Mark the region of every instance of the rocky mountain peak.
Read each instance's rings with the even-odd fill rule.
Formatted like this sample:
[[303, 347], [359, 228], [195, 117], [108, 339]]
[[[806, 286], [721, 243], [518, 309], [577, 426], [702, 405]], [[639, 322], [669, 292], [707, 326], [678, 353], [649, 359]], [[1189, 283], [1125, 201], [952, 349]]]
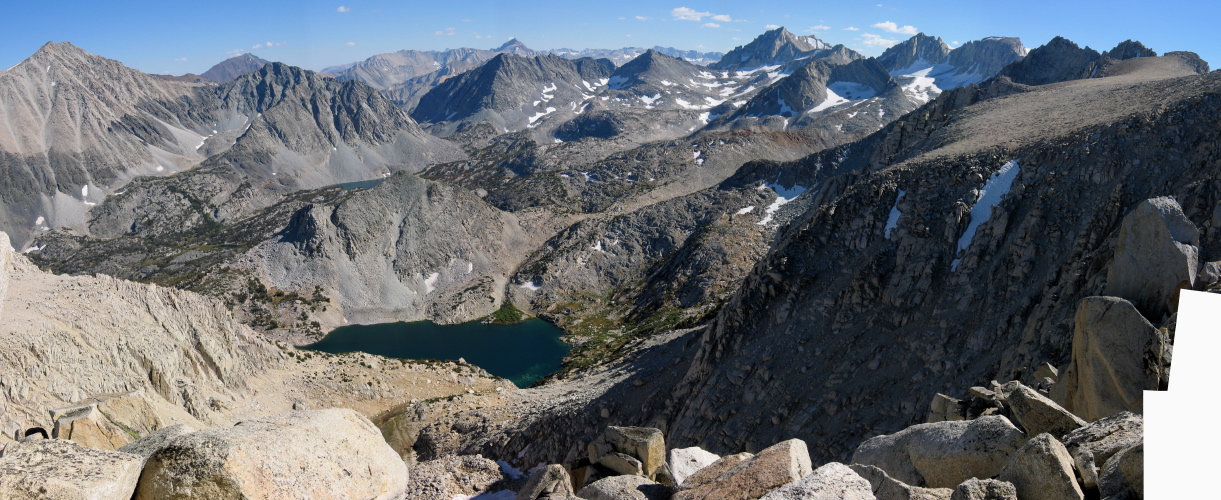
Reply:
[[737, 47], [729, 52], [719, 61], [709, 66], [716, 69], [745, 69], [778, 64], [783, 64], [808, 55], [818, 50], [830, 49], [831, 46], [813, 36], [797, 36], [788, 31], [783, 26], [764, 33], [746, 45]]
[[1082, 48], [1075, 43], [1059, 35], [1046, 44], [1033, 50], [1022, 60], [1009, 65], [998, 72], [998, 76], [1007, 76], [1014, 82], [1029, 85], [1040, 85], [1090, 77], [1101, 55], [1089, 47]]
[[918, 34], [901, 43], [887, 49], [878, 59], [880, 63], [890, 71], [900, 71], [918, 64], [929, 65], [939, 64], [946, 61], [952, 49], [941, 38], [929, 36], [922, 33]]
[[1101, 56], [1119, 60], [1125, 60], [1140, 57], [1156, 57], [1158, 53], [1148, 48], [1138, 41], [1134, 41], [1129, 39], [1118, 44], [1114, 49], [1104, 52]]
[[956, 67], [961, 73], [972, 73], [980, 75], [993, 75], [1006, 66], [1025, 57], [1028, 52], [1018, 37], [1008, 37], [992, 36], [979, 40], [967, 42], [950, 52], [947, 60], [950, 65]]
[[243, 75], [257, 71], [269, 62], [250, 53], [245, 53], [225, 60], [215, 65], [200, 76], [204, 77], [219, 83], [227, 83], [232, 81]]
[[530, 49], [522, 42], [515, 38], [511, 38], [493, 51], [498, 52], [507, 53], [517, 55], [530, 55], [534, 54], [534, 51]]

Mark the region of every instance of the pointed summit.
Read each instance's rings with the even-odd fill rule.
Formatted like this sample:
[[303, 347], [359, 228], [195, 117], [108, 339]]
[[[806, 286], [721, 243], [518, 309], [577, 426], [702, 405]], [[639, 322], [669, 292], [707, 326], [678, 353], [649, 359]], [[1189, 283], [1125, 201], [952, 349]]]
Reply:
[[499, 47], [492, 50], [496, 52], [505, 53], [521, 56], [527, 56], [534, 55], [534, 51], [530, 49], [522, 42], [515, 38], [511, 38]]
[[217, 64], [202, 74], [201, 76], [219, 83], [227, 83], [234, 80], [243, 75], [257, 71], [269, 62], [250, 53], [246, 53], [230, 58]]
[[781, 27], [764, 33], [746, 45], [737, 47], [728, 53], [718, 62], [710, 65], [711, 68], [725, 70], [742, 70], [787, 63], [794, 60], [808, 56], [818, 51], [830, 49], [831, 46], [813, 36], [797, 36]]

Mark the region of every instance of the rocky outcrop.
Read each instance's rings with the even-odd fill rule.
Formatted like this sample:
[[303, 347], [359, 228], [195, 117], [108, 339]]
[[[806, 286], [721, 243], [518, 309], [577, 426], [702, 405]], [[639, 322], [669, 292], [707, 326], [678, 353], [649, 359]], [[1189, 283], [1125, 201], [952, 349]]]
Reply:
[[563, 466], [556, 464], [551, 464], [536, 470], [525, 484], [517, 493], [516, 500], [563, 499], [573, 496], [573, 490], [571, 478]]
[[141, 456], [147, 458], [168, 445], [175, 439], [179, 437], [196, 431], [197, 429], [181, 424], [166, 427], [145, 436], [123, 446], [116, 450]]
[[166, 498], [314, 498], [399, 499], [407, 484], [407, 468], [398, 455], [383, 440], [379, 431], [368, 420], [351, 410], [332, 409], [294, 412], [261, 419], [244, 421], [232, 427], [208, 429], [180, 436], [148, 458], [134, 497], [139, 500]]
[[128, 499], [135, 489], [144, 462], [142, 456], [114, 451], [106, 451], [78, 445], [66, 440], [34, 440], [25, 442], [11, 442], [5, 445], [0, 456], [0, 497], [15, 500], [53, 499], [76, 500], [111, 499]]
[[763, 496], [761, 500], [872, 500], [876, 497], [871, 492], [870, 483], [857, 474], [853, 469], [840, 463], [832, 462], [815, 469], [808, 476], [785, 485]]
[[1102, 498], [1144, 498], [1144, 448], [1142, 443], [1122, 451], [1107, 460], [1099, 479], [1099, 490]]
[[1002, 416], [987, 416], [969, 421], [942, 422], [912, 426], [893, 434], [874, 437], [860, 444], [853, 454], [852, 463], [877, 466], [895, 479], [911, 485], [935, 488], [951, 488], [972, 477], [993, 477], [1001, 470], [1026, 439], [1025, 435]]
[[477, 455], [466, 455], [462, 456], [448, 456], [420, 463], [409, 468], [405, 500], [451, 499], [459, 495], [474, 496], [507, 488], [507, 479], [496, 462]]
[[723, 70], [747, 70], [770, 65], [784, 64], [797, 59], [809, 56], [814, 53], [831, 49], [830, 45], [812, 36], [796, 36], [782, 27], [778, 27], [764, 33], [745, 45], [736, 47], [724, 55], [720, 61], [708, 66], [714, 69]]
[[1179, 289], [1193, 289], [1199, 264], [1199, 230], [1183, 213], [1178, 203], [1173, 198], [1159, 197], [1143, 201], [1125, 216], [1119, 230], [1114, 256], [1108, 268], [1105, 295], [1124, 298], [1133, 304], [1150, 322], [1159, 322], [1177, 310]]
[[1019, 500], [1047, 499], [1052, 500], [1082, 500], [1084, 495], [1075, 478], [1073, 470], [1073, 461], [1063, 444], [1049, 434], [1043, 433], [1029, 440], [1011, 459], [997, 477], [998, 480], [1012, 483], [1016, 489]]
[[1053, 389], [1052, 396], [1061, 398], [1064, 408], [1085, 419], [1091, 421], [1123, 411], [1141, 412], [1143, 405], [1143, 390], [1157, 390], [1166, 376], [1163, 367], [1170, 346], [1167, 335], [1150, 324], [1130, 302], [1116, 297], [1089, 297], [1081, 301], [1078, 307], [1072, 346], [1072, 360], [1060, 382]]

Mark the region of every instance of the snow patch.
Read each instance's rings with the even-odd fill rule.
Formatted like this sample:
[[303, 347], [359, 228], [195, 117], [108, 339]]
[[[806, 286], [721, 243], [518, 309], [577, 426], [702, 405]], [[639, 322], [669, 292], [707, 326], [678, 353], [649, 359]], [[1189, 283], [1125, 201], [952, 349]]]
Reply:
[[758, 189], [771, 188], [777, 195], [776, 200], [765, 209], [765, 218], [756, 224], [765, 225], [772, 220], [775, 212], [782, 206], [788, 203], [806, 191], [805, 187], [799, 185], [795, 185], [790, 188], [785, 188], [777, 184], [774, 183], [770, 184], [763, 184]]
[[38, 216], [35, 222], [36, 227], [37, 226], [41, 226], [45, 224], [45, 218], [42, 216]]
[[755, 207], [755, 206], [751, 205], [753, 206], [748, 206], [743, 208], [739, 210], [734, 214], [738, 215], [742, 215], [747, 214], [753, 211]]
[[602, 245], [602, 241], [598, 240], [596, 244], [590, 247], [592, 248], [590, 249], [600, 252], [605, 253], [605, 252]]
[[890, 239], [892, 230], [896, 228], [901, 212], [898, 208], [898, 203], [902, 200], [906, 193], [906, 192], [899, 188], [895, 202], [890, 211], [884, 230], [884, 236], [886, 239]]
[[524, 473], [503, 460], [497, 460], [497, 464], [499, 465], [501, 471], [512, 478], [515, 479], [526, 477]]
[[473, 262], [468, 262], [466, 273], [467, 274], [471, 273], [473, 270]]
[[645, 96], [639, 96], [640, 100], [645, 103], [647, 109], [651, 109], [654, 102], [658, 100], [661, 96], [659, 93], [651, 97]]
[[424, 282], [426, 289], [426, 293], [430, 293], [435, 290], [435, 285], [439, 278], [440, 274], [438, 273], [432, 273]]
[[547, 107], [545, 111], [538, 113], [533, 116], [528, 118], [529, 122], [528, 128], [533, 128], [536, 124], [537, 120], [547, 115], [556, 111], [556, 108], [552, 107]]
[[813, 108], [807, 111], [807, 113], [815, 113], [849, 101], [849, 99], [841, 96], [829, 87], [825, 90], [827, 95], [825, 100]]
[[88, 193], [89, 189], [88, 190], [88, 185], [84, 185], [81, 190], [81, 194], [82, 198], [88, 197]]
[[977, 193], [977, 198], [970, 211], [970, 221], [962, 236], [958, 239], [956, 253], [959, 257], [954, 259], [951, 265], [951, 271], [955, 271], [965, 249], [969, 247], [980, 225], [990, 219], [994, 207], [1000, 203], [1005, 195], [1009, 192], [1016, 177], [1021, 170], [1017, 160], [1011, 160], [1005, 164], [987, 180], [985, 184]]

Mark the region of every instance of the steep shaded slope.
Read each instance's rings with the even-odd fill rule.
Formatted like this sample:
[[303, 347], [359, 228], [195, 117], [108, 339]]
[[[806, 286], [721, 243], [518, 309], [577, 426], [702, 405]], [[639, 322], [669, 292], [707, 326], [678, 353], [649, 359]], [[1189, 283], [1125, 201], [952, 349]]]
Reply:
[[[1035, 89], [965, 89], [952, 92], [837, 158], [827, 154], [808, 160], [855, 171], [856, 181], [842, 190], [820, 193], [826, 200], [794, 221], [700, 340], [699, 352], [666, 411], [674, 440], [728, 450], [762, 448], [775, 436], [801, 434], [825, 459], [842, 458], [863, 436], [895, 430], [922, 418], [927, 395], [946, 388], [976, 386], [991, 379], [1030, 378], [1030, 368], [1043, 361], [1067, 362], [1075, 304], [1082, 297], [1101, 293], [1123, 209], [1154, 195], [1179, 195], [1191, 220], [1204, 227], [1221, 197], [1217, 185], [1217, 130], [1190, 124], [1221, 111], [1221, 79], [1211, 76], [1172, 77], [1192, 73], [1176, 61], [1166, 58], [1164, 66], [1117, 77]], [[1018, 93], [961, 107], [994, 91]], [[1057, 106], [1064, 119], [1039, 120]], [[1206, 248], [1201, 260], [1217, 259], [1216, 245]], [[977, 201], [981, 188], [1001, 192]], [[994, 181], [1004, 171], [1012, 186]], [[974, 210], [983, 203], [992, 204], [990, 212]], [[1033, 102], [1045, 102], [1046, 109], [1030, 109]], [[995, 138], [1002, 126], [1012, 132]]]
[[210, 80], [219, 83], [227, 83], [235, 80], [244, 75], [258, 71], [270, 62], [249, 53], [246, 53], [227, 59], [215, 65], [201, 75]]
[[66, 43], [47, 43], [27, 60], [0, 74], [0, 228], [10, 233], [20, 249], [33, 233], [52, 228], [81, 227], [88, 208], [136, 175], [162, 175], [191, 166], [204, 158], [197, 148], [211, 127], [181, 115], [183, 102], [199, 89], [194, 85], [157, 79]]

